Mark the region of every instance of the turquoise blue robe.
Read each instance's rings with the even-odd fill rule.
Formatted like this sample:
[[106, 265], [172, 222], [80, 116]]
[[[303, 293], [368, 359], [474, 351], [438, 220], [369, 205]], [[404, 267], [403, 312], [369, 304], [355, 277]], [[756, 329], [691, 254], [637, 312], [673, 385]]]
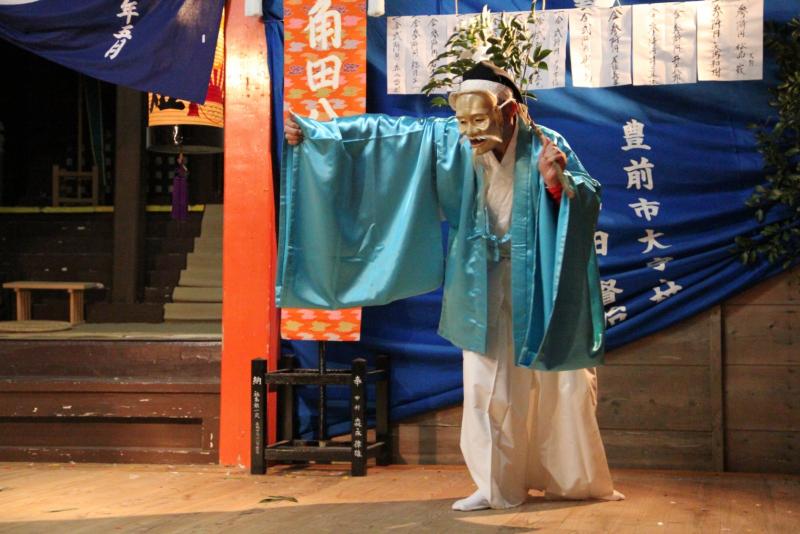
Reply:
[[[445, 286], [438, 333], [462, 349], [486, 353], [487, 331], [487, 247], [482, 172], [474, 167], [470, 145], [461, 141], [455, 119], [422, 119], [367, 114], [323, 123], [297, 118], [306, 140], [293, 147], [285, 144], [282, 178], [277, 295], [278, 306], [333, 309], [384, 304]], [[567, 370], [592, 367], [602, 363], [604, 347], [604, 317], [593, 238], [599, 209], [599, 183], [591, 178], [562, 136], [546, 128], [541, 128], [568, 156], [566, 176], [572, 181], [577, 195], [571, 200], [564, 195], [559, 207], [547, 194], [536, 166], [541, 143], [529, 128], [520, 124], [517, 141], [511, 231], [512, 292], [514, 344], [517, 365], [543, 370]], [[440, 219], [442, 213], [449, 226], [448, 244], [443, 252]]]

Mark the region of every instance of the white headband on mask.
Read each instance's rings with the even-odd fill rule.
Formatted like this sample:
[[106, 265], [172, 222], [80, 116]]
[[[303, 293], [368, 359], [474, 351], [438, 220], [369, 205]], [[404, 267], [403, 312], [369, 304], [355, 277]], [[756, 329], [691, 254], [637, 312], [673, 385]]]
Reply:
[[452, 109], [455, 109], [455, 101], [463, 93], [486, 93], [493, 99], [495, 106], [498, 102], [502, 102], [501, 107], [513, 100], [513, 91], [508, 87], [500, 83], [481, 79], [470, 79], [462, 81], [458, 90], [450, 93], [448, 101]]

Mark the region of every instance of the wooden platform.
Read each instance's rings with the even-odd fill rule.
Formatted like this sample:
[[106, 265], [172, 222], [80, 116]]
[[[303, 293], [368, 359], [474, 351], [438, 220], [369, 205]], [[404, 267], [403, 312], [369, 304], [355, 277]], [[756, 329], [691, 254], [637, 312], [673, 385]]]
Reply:
[[[460, 513], [449, 510], [452, 501], [474, 490], [464, 467], [389, 466], [371, 468], [367, 478], [349, 478], [346, 469], [336, 465], [319, 468], [273, 468], [267, 476], [251, 476], [240, 470], [214, 466], [178, 466], [34, 464], [0, 463], [0, 533], [71, 533], [122, 532], [217, 533], [381, 532], [488, 533], [503, 532], [612, 533], [791, 533], [800, 530], [800, 477], [776, 475], [743, 475], [631, 470], [614, 470], [616, 486], [629, 497], [623, 502], [547, 501], [533, 491], [527, 503], [513, 510]], [[284, 497], [298, 501], [269, 499]]]
[[[598, 368], [599, 385], [598, 418], [610, 465], [620, 468], [789, 473], [800, 475], [800, 309], [800, 266], [792, 271], [773, 278], [723, 303], [662, 331], [608, 353], [605, 366]], [[396, 449], [404, 462], [426, 464], [461, 463], [459, 447], [461, 407], [450, 407], [400, 421]]]
[[219, 373], [221, 346], [220, 340], [162, 339], [89, 339], [54, 337], [55, 333], [42, 339], [0, 339], [0, 461], [136, 462], [182, 464], [217, 463], [219, 436]]

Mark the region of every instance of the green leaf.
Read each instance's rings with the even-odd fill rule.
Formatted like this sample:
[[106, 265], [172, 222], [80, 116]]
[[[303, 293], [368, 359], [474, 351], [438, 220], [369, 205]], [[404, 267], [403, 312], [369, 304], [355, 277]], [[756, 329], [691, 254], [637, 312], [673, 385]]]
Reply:
[[757, 151], [763, 158], [765, 183], [755, 186], [752, 194], [744, 203], [749, 207], [753, 207], [756, 220], [763, 223], [770, 209], [779, 206], [789, 208], [790, 215], [779, 222], [763, 226], [756, 236], [758, 245], [746, 238], [737, 239], [736, 244], [742, 254], [742, 260], [755, 261], [759, 256], [771, 263], [781, 262], [784, 269], [800, 257], [800, 83], [800, 17], [796, 17], [787, 24], [768, 22], [765, 26], [765, 43], [769, 53], [774, 55], [778, 70], [778, 82], [770, 90], [772, 97], [769, 104], [775, 111], [775, 115], [764, 119], [761, 124], [748, 125], [752, 129]]

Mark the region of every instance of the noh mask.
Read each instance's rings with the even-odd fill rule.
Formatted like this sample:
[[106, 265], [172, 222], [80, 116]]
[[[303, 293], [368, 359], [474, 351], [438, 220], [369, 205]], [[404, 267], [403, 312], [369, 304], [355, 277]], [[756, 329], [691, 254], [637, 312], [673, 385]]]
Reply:
[[490, 96], [483, 92], [461, 93], [454, 101], [455, 116], [458, 122], [459, 131], [469, 142], [475, 154], [480, 155], [488, 152], [503, 144], [503, 115], [500, 108]]

